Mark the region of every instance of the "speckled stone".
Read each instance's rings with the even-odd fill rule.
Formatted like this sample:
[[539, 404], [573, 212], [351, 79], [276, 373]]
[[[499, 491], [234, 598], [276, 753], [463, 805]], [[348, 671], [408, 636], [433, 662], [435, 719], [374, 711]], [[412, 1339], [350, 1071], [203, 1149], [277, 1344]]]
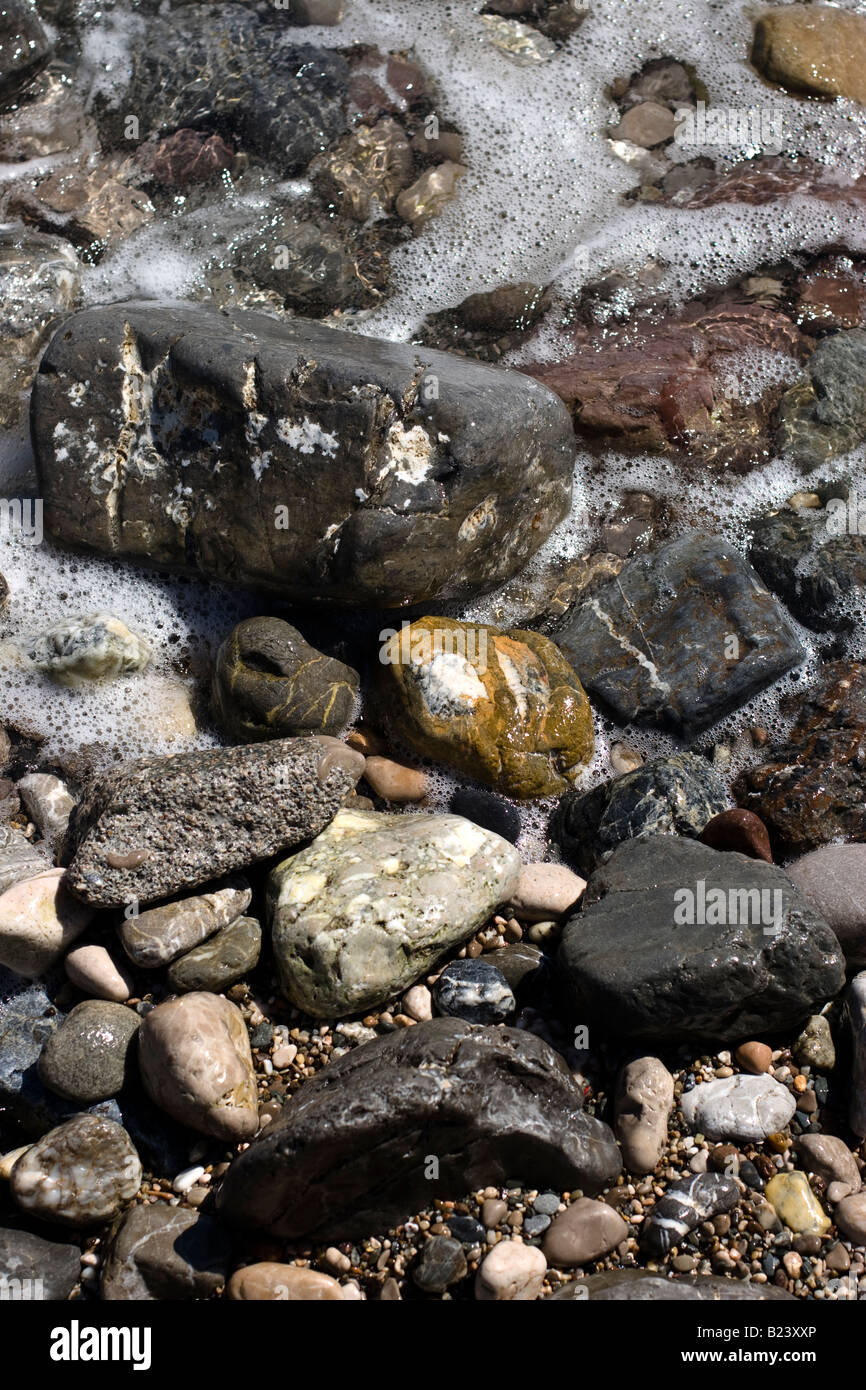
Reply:
[[252, 894], [247, 882], [241, 878], [234, 878], [213, 885], [210, 891], [187, 897], [149, 909], [125, 919], [119, 929], [120, 940], [130, 961], [141, 968], [154, 969], [173, 961], [240, 917], [250, 903]]
[[629, 1171], [636, 1174], [650, 1173], [655, 1169], [667, 1145], [668, 1119], [674, 1104], [674, 1084], [672, 1075], [657, 1057], [646, 1056], [628, 1063], [619, 1074], [615, 1102], [615, 1132], [623, 1153], [625, 1164]]
[[101, 1290], [103, 1299], [109, 1301], [141, 1301], [202, 1299], [213, 1295], [226, 1281], [231, 1252], [230, 1236], [212, 1215], [160, 1204], [135, 1206], [128, 1211], [111, 1237], [102, 1272]]
[[822, 1015], [813, 1015], [809, 1019], [805, 1027], [796, 1039], [792, 1049], [795, 1060], [801, 1065], [809, 1065], [819, 1070], [832, 1071], [836, 1063], [836, 1053], [829, 1021]]
[[459, 1241], [450, 1237], [438, 1235], [427, 1240], [423, 1246], [420, 1259], [412, 1274], [413, 1280], [419, 1288], [428, 1293], [441, 1293], [450, 1286], [459, 1282], [466, 1276], [468, 1268], [462, 1245]]
[[475, 1296], [478, 1301], [533, 1301], [539, 1298], [547, 1268], [547, 1260], [540, 1249], [512, 1240], [502, 1240], [485, 1257], [476, 1275]]
[[234, 1301], [338, 1301], [343, 1299], [342, 1289], [337, 1280], [321, 1272], [291, 1265], [268, 1262], [262, 1262], [244, 1267], [233, 1274], [227, 1286], [227, 1297]]
[[71, 1226], [87, 1226], [109, 1221], [118, 1213], [122, 1205], [136, 1194], [141, 1183], [142, 1169], [137, 1153], [124, 1129], [111, 1120], [84, 1114], [75, 1117], [42, 1137], [19, 1159], [13, 1170], [10, 1185], [14, 1200], [26, 1211], [45, 1220]]
[[44, 773], [31, 773], [19, 779], [16, 784], [16, 790], [21, 798], [22, 804], [46, 841], [52, 843], [65, 833], [74, 800], [64, 782], [56, 775]]
[[134, 1075], [134, 1042], [141, 1020], [134, 1011], [120, 1004], [90, 999], [73, 1008], [56, 1031], [47, 1039], [39, 1059], [39, 1075], [44, 1084], [61, 1096], [88, 1104], [115, 1096]]
[[503, 1022], [515, 1009], [515, 999], [505, 978], [495, 966], [484, 960], [465, 959], [454, 961], [444, 969], [434, 987], [434, 998], [439, 1012], [444, 1015], [459, 1018], [471, 1023], [488, 1024]]
[[542, 1249], [549, 1263], [555, 1266], [569, 1267], [582, 1265], [599, 1258], [619, 1245], [630, 1233], [630, 1228], [614, 1208], [605, 1202], [581, 1197], [555, 1217], [543, 1240]]
[[179, 993], [198, 991], [219, 993], [245, 977], [257, 964], [261, 949], [262, 933], [260, 924], [253, 918], [244, 915], [202, 944], [173, 962], [167, 971], [166, 979], [170, 988]]
[[342, 1017], [381, 1004], [424, 974], [450, 947], [467, 939], [515, 891], [520, 871], [520, 856], [506, 841], [461, 818], [449, 815], [408, 815], [342, 810], [314, 843], [273, 870], [268, 884], [268, 909], [272, 925], [274, 953], [281, 985], [292, 1003], [317, 1017]]
[[715, 1140], [734, 1140], [760, 1142], [770, 1134], [783, 1130], [794, 1115], [797, 1103], [790, 1091], [778, 1081], [766, 1075], [754, 1076], [740, 1074], [703, 1083], [681, 1097], [680, 1108], [691, 1133], [700, 1132]]
[[824, 1234], [832, 1224], [812, 1191], [805, 1172], [792, 1171], [780, 1173], [770, 1179], [765, 1190], [766, 1198], [786, 1225], [794, 1232]]

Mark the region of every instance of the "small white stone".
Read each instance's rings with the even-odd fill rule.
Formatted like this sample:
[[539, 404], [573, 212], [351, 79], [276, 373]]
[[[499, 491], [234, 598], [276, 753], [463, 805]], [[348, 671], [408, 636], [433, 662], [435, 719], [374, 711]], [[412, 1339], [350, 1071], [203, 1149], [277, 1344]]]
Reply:
[[500, 1241], [484, 1259], [476, 1275], [475, 1296], [478, 1301], [535, 1301], [541, 1293], [548, 1262], [541, 1250], [513, 1239]]
[[419, 1022], [425, 1022], [432, 1019], [432, 993], [425, 985], [416, 985], [409, 989], [403, 999], [403, 1011], [410, 1017]]
[[794, 1114], [796, 1107], [795, 1099], [785, 1087], [768, 1075], [738, 1075], [707, 1082], [681, 1096], [680, 1107], [687, 1125], [694, 1131], [699, 1130], [710, 1139], [721, 1140], [727, 1139], [759, 1142], [770, 1134], [784, 1129]]
[[173, 1192], [183, 1195], [203, 1177], [205, 1170], [203, 1166], [196, 1166], [184, 1170], [176, 1176], [172, 1184]]

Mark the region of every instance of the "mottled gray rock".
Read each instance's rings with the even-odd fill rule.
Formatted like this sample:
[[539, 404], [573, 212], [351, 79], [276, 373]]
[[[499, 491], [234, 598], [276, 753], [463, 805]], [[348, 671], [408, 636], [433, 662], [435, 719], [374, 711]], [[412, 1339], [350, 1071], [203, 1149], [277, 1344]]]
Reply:
[[42, 359], [33, 397], [33, 432], [46, 526], [57, 541], [227, 580], [272, 587], [295, 599], [388, 607], [434, 598], [464, 598], [497, 585], [520, 569], [569, 509], [574, 446], [569, 415], [557, 397], [525, 375], [427, 349], [366, 338], [309, 322], [214, 310], [194, 304], [127, 303], [85, 311], [67, 320]]
[[363, 771], [364, 757], [333, 738], [315, 737], [188, 753], [125, 764], [97, 779], [86, 791], [71, 818], [68, 841], [75, 848], [67, 879], [73, 891], [86, 901], [103, 907], [153, 901], [243, 868], [317, 834], [328, 823]]
[[715, 1215], [730, 1211], [738, 1203], [740, 1190], [735, 1179], [715, 1173], [699, 1173], [670, 1185], [650, 1212], [642, 1229], [642, 1240], [648, 1252], [657, 1258], [665, 1255], [692, 1230]]
[[116, 1095], [132, 1079], [134, 1063], [134, 1042], [141, 1020], [134, 1011], [120, 1004], [90, 999], [75, 1006], [45, 1043], [38, 1062], [39, 1077], [48, 1088], [69, 1100], [90, 1104]]
[[741, 555], [720, 538], [690, 533], [647, 555], [634, 557], [616, 578], [568, 614], [554, 635], [590, 694], [610, 707], [620, 722], [661, 724], [682, 735], [691, 737], [741, 705], [804, 659], [805, 653], [788, 616]]
[[343, 809], [313, 844], [275, 868], [269, 881], [268, 896], [275, 958], [282, 988], [295, 1005], [318, 1017], [345, 1016], [380, 1004], [418, 979], [451, 947], [467, 939], [517, 887], [521, 858], [508, 842], [466, 820], [452, 815], [394, 814]]
[[635, 1038], [694, 1037], [742, 1037], [797, 1024], [838, 992], [844, 979], [844, 966], [836, 938], [781, 870], [734, 852], [720, 852], [689, 840], [660, 835], [624, 842], [589, 881], [582, 911], [565, 926], [557, 962], [558, 973], [578, 1019], [619, 1035]]
[[35, 636], [23, 640], [21, 647], [26, 658], [35, 669], [59, 685], [80, 686], [104, 679], [113, 679], [144, 669], [151, 659], [151, 648], [147, 642], [111, 614], [94, 613], [75, 618], [65, 619]]
[[0, 14], [0, 98], [5, 102], [39, 68], [47, 61], [52, 49], [52, 44], [32, 0], [5, 0]]
[[102, 1273], [102, 1298], [109, 1301], [140, 1301], [202, 1299], [213, 1295], [226, 1281], [231, 1252], [230, 1237], [213, 1216], [184, 1208], [172, 1208], [161, 1204], [132, 1207], [112, 1234]]
[[828, 923], [842, 946], [847, 965], [855, 969], [866, 968], [866, 843], [826, 845], [803, 856], [786, 866], [786, 872], [814, 908]]
[[845, 1011], [851, 1037], [852, 1053], [849, 1110], [849, 1122], [853, 1133], [862, 1139], [866, 1136], [866, 970], [855, 976], [847, 992]]
[[854, 622], [850, 605], [866, 581], [866, 535], [848, 532], [846, 503], [838, 499], [827, 508], [790, 508], [759, 518], [751, 524], [750, 562], [767, 585], [807, 627], [819, 632], [850, 629]]
[[607, 1270], [586, 1280], [574, 1281], [551, 1295], [547, 1301], [705, 1301], [791, 1301], [794, 1295], [772, 1285], [712, 1276], [693, 1276], [672, 1280], [648, 1270]]
[[52, 867], [45, 854], [35, 849], [20, 831], [7, 825], [0, 825], [0, 896], [16, 883], [43, 873]]
[[119, 929], [120, 940], [129, 959], [140, 968], [154, 969], [172, 962], [239, 918], [250, 903], [252, 894], [249, 885], [243, 878], [235, 877], [212, 885], [209, 891], [158, 906], [125, 919]]
[[0, 1232], [0, 1281], [7, 1299], [19, 1296], [28, 1300], [63, 1300], [67, 1298], [78, 1281], [80, 1273], [80, 1251], [78, 1245], [52, 1241], [23, 1230], [2, 1228]]
[[623, 1068], [619, 1075], [615, 1100], [615, 1133], [622, 1150], [626, 1169], [635, 1174], [651, 1173], [655, 1168], [667, 1146], [668, 1118], [674, 1106], [674, 1085], [672, 1075], [658, 1058], [647, 1056], [632, 1061]]
[[807, 376], [787, 390], [779, 406], [775, 443], [779, 452], [790, 451], [805, 470], [810, 470], [856, 447], [866, 435], [866, 331], [855, 328], [826, 336], [819, 342], [807, 364]]
[[10, 1188], [15, 1201], [25, 1210], [43, 1219], [72, 1226], [87, 1226], [111, 1220], [138, 1191], [142, 1177], [142, 1168], [137, 1153], [124, 1129], [113, 1121], [92, 1115], [80, 1114], [42, 1137], [18, 1160], [11, 1175]]
[[441, 1293], [451, 1285], [459, 1282], [467, 1275], [468, 1267], [463, 1249], [459, 1241], [447, 1236], [437, 1235], [427, 1240], [422, 1249], [421, 1257], [412, 1275], [414, 1283], [426, 1293]]
[[796, 1099], [787, 1088], [769, 1075], [736, 1075], [707, 1082], [682, 1095], [679, 1105], [686, 1124], [692, 1132], [701, 1132], [711, 1139], [761, 1142], [770, 1134], [784, 1130], [796, 1110]]
[[792, 1050], [795, 1060], [801, 1065], [809, 1065], [820, 1070], [832, 1071], [836, 1063], [835, 1047], [829, 1023], [825, 1016], [818, 1014], [810, 1017], [805, 1027], [795, 1041]]
[[469, 1023], [490, 1024], [502, 1022], [516, 1009], [515, 998], [508, 983], [498, 969], [488, 961], [468, 959], [452, 961], [440, 975], [434, 987], [434, 998], [440, 1014], [461, 1019]]
[[290, 1238], [305, 1236], [346, 1239], [389, 1227], [433, 1200], [520, 1176], [537, 1186], [594, 1191], [614, 1180], [622, 1162], [610, 1128], [580, 1111], [581, 1095], [559, 1057], [537, 1037], [515, 1029], [474, 1026], [452, 1019], [435, 1019], [354, 1049], [305, 1084], [279, 1118], [232, 1163], [217, 1202], [231, 1222]]
[[45, 840], [52, 843], [65, 833], [74, 801], [65, 784], [59, 777], [44, 773], [33, 773], [25, 776], [16, 783], [16, 790], [27, 813], [34, 822]]
[[198, 991], [219, 993], [245, 977], [256, 965], [260, 956], [262, 934], [259, 922], [251, 917], [241, 917], [204, 943], [172, 963], [168, 969], [166, 977], [169, 988], [179, 993]]
[[230, 632], [217, 653], [213, 682], [213, 699], [218, 720], [231, 737], [239, 741], [254, 741], [314, 732], [337, 735], [352, 717], [360, 679], [353, 669], [311, 647], [296, 628], [276, 617], [245, 619]]
[[565, 793], [551, 821], [551, 833], [567, 858], [587, 875], [622, 842], [640, 835], [669, 834], [697, 837], [713, 817], [733, 804], [724, 782], [706, 758], [692, 753], [679, 753], [653, 760], [586, 793]]

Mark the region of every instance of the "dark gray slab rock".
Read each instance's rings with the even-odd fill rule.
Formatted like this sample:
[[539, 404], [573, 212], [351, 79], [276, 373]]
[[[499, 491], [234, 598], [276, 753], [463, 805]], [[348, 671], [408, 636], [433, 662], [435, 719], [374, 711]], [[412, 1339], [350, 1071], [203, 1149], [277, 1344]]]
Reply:
[[0, 16], [0, 101], [7, 101], [22, 84], [47, 61], [53, 47], [32, 0], [4, 0]]
[[62, 543], [144, 560], [150, 564], [278, 590], [295, 599], [387, 608], [434, 598], [466, 598], [500, 583], [518, 571], [569, 510], [574, 444], [568, 413], [556, 396], [524, 375], [423, 348], [365, 338], [305, 321], [215, 310], [192, 304], [127, 303], [82, 311], [66, 321], [43, 357], [33, 395], [32, 424], [46, 528]]
[[238, 1225], [266, 1230], [277, 1236], [346, 1239], [387, 1228], [435, 1199], [516, 1177], [559, 1191], [576, 1187], [594, 1191], [612, 1181], [621, 1169], [620, 1152], [607, 1125], [581, 1112], [582, 1097], [559, 1057], [541, 1039], [515, 1029], [474, 1026], [453, 1019], [437, 1019], [355, 1048], [309, 1082], [295, 1095], [284, 1120], [275, 1121], [231, 1166], [217, 1202], [225, 1218]]
[[780, 869], [734, 852], [720, 852], [688, 840], [665, 836], [641, 838], [623, 843], [589, 881], [583, 908], [565, 927], [556, 966], [565, 992], [579, 1020], [630, 1038], [745, 1037], [799, 1024], [838, 992], [844, 980], [844, 961], [835, 935]]
[[145, 759], [124, 765], [95, 780], [86, 790], [70, 821], [66, 854], [73, 853], [67, 880], [72, 891], [89, 903], [106, 906], [155, 901], [245, 867], [314, 836], [327, 825], [363, 771], [364, 757], [333, 738], [309, 737]]
[[782, 599], [793, 614], [808, 627], [819, 632], [849, 630], [854, 624], [850, 601], [866, 583], [866, 536], [849, 530], [848, 503], [835, 498], [828, 508], [786, 509], [753, 521], [749, 559], [768, 587]]
[[803, 648], [785, 611], [738, 552], [719, 538], [690, 533], [651, 553], [634, 557], [614, 580], [568, 614], [554, 635], [589, 693], [606, 704], [621, 722], [661, 724], [686, 737], [701, 731], [755, 695], [805, 658]]
[[698, 837], [709, 819], [732, 806], [731, 798], [719, 775], [705, 758], [688, 752], [656, 759], [587, 793], [568, 793], [561, 799], [551, 821], [551, 834], [562, 850], [566, 860], [586, 876], [622, 842], [640, 835], [671, 834]]
[[149, 134], [166, 135], [183, 127], [217, 133], [274, 163], [283, 174], [298, 171], [346, 130], [342, 103], [348, 75], [347, 63], [339, 54], [307, 44], [293, 44], [283, 29], [266, 25], [244, 5], [204, 5], [175, 6], [168, 15], [149, 17], [140, 39], [129, 47], [129, 85], [96, 100], [95, 107], [104, 143], [122, 146], [126, 138], [125, 118], [129, 112], [139, 112]]
[[830, 335], [820, 341], [808, 363], [806, 377], [786, 391], [779, 405], [775, 441], [779, 452], [791, 451], [796, 461], [806, 470], [810, 470], [841, 454], [851, 451], [866, 437], [866, 333], [859, 327]]
[[68, 1298], [80, 1275], [80, 1248], [75, 1244], [48, 1240], [24, 1230], [0, 1228], [0, 1283], [5, 1300], [17, 1297], [29, 1300], [64, 1300]]
[[249, 917], [242, 917], [204, 943], [172, 963], [167, 972], [166, 978], [170, 989], [178, 993], [197, 991], [219, 993], [245, 977], [257, 964], [261, 950], [262, 932], [258, 921]]
[[102, 1298], [111, 1301], [187, 1300], [207, 1298], [226, 1282], [231, 1253], [231, 1237], [212, 1215], [183, 1208], [147, 1205], [130, 1208], [111, 1235], [109, 1250], [102, 1272]]
[[610, 1270], [566, 1285], [544, 1301], [708, 1301], [793, 1301], [795, 1296], [775, 1286], [713, 1276], [692, 1276], [674, 1280], [643, 1270]]
[[46, 1041], [39, 1058], [38, 1071], [42, 1082], [58, 1095], [85, 1105], [112, 1097], [122, 1089], [134, 1073], [134, 1041], [141, 1020], [134, 1011], [119, 1004], [100, 1000], [89, 1000], [76, 1005]]
[[642, 1229], [642, 1240], [649, 1253], [656, 1257], [663, 1257], [691, 1231], [717, 1214], [729, 1212], [736, 1206], [740, 1196], [740, 1190], [735, 1179], [715, 1173], [700, 1173], [672, 1184], [652, 1209]]

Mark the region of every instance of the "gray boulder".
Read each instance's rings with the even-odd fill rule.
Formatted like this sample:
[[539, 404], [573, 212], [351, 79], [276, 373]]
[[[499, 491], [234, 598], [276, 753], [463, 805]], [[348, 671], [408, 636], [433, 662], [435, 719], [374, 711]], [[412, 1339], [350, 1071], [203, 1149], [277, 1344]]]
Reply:
[[49, 1301], [66, 1300], [77, 1283], [80, 1275], [80, 1250], [76, 1244], [48, 1240], [24, 1230], [16, 1229], [0, 1229], [0, 1286], [4, 1298]]

